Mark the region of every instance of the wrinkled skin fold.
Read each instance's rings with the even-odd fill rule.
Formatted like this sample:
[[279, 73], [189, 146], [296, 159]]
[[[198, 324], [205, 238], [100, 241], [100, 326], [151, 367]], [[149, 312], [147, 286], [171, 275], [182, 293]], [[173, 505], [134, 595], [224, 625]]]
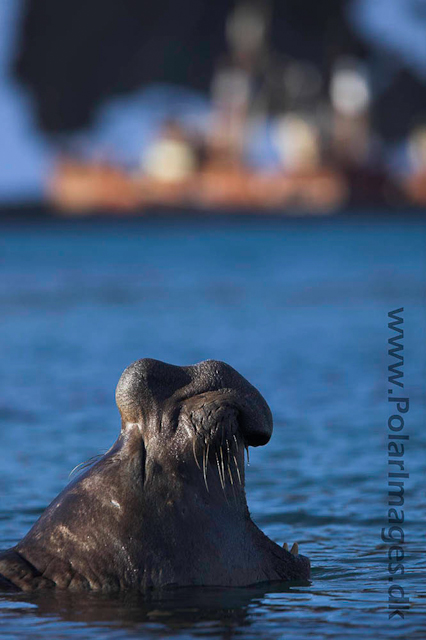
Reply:
[[228, 364], [211, 360], [187, 367], [180, 367], [144, 358], [132, 364], [122, 374], [116, 390], [116, 398], [122, 421], [121, 432], [111, 449], [71, 482], [49, 506], [25, 537], [14, 547], [0, 554], [0, 590], [32, 590], [46, 588], [110, 592], [193, 585], [244, 586], [267, 581], [307, 580], [310, 573], [309, 560], [296, 552], [290, 553], [267, 538], [251, 520], [246, 501], [244, 485], [244, 454], [246, 447], [266, 444], [272, 435], [272, 415], [261, 394]]

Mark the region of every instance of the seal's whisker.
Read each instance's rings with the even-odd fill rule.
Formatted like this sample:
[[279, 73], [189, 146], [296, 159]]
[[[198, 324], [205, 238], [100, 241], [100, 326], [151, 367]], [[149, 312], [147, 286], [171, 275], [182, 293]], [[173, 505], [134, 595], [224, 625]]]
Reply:
[[242, 485], [240, 472], [238, 462], [235, 455], [233, 457], [235, 463], [236, 471], [237, 473], [240, 486]]
[[69, 478], [76, 473], [81, 471], [90, 466], [94, 464], [101, 458], [103, 457], [104, 453], [100, 453], [93, 456], [87, 460], [80, 463], [73, 468], [69, 474]]
[[221, 465], [222, 472], [222, 476], [225, 483], [225, 473], [224, 462], [223, 449], [221, 445], [220, 449]]
[[[227, 452], [227, 456], [228, 466], [230, 465], [231, 461], [231, 451], [233, 447], [233, 443], [227, 440], [226, 439]], [[233, 451], [232, 452], [233, 454]]]
[[196, 453], [196, 444], [195, 437], [192, 441], [193, 449], [193, 453], [195, 462], [199, 470], [201, 470], [201, 468], [198, 461]]
[[221, 485], [223, 490], [225, 490], [224, 483], [224, 481], [221, 474], [221, 469], [217, 452], [215, 452], [215, 455], [218, 469], [218, 473], [220, 480]]
[[229, 478], [230, 478], [231, 485], [233, 486], [234, 484], [233, 478], [230, 466], [229, 459], [228, 462], [228, 466], [227, 464]]
[[239, 448], [238, 441], [235, 434], [234, 433], [233, 438], [235, 442], [237, 453], [239, 450]]
[[82, 470], [85, 463], [83, 462], [75, 466], [70, 472], [68, 476], [69, 478], [78, 471]]
[[207, 490], [209, 493], [209, 490], [207, 480], [207, 466], [209, 451], [209, 444], [206, 443], [206, 447], [203, 450], [203, 472], [204, 482]]
[[230, 479], [232, 492], [234, 500], [237, 501], [237, 497], [234, 485], [234, 482], [232, 473], [230, 465], [230, 460], [228, 457], [228, 474]]

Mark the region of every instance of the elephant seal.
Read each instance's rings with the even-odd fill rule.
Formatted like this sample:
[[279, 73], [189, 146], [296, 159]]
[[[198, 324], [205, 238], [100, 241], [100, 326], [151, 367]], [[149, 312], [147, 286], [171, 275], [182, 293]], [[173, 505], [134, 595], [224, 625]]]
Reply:
[[133, 590], [141, 592], [164, 587], [197, 585], [238, 587], [269, 581], [308, 580], [310, 573], [309, 559], [299, 554], [295, 544], [290, 552], [271, 541], [251, 520], [246, 501], [244, 485], [244, 449], [266, 444], [272, 435], [272, 415], [266, 402], [257, 390], [233, 368], [220, 361], [208, 360], [192, 366], [175, 366], [151, 359], [143, 359], [131, 364], [123, 373], [116, 388], [116, 402], [121, 415], [121, 433], [110, 450], [70, 483], [53, 501], [25, 537], [14, 547], [0, 554], [0, 588], [27, 591], [45, 588], [110, 592]]

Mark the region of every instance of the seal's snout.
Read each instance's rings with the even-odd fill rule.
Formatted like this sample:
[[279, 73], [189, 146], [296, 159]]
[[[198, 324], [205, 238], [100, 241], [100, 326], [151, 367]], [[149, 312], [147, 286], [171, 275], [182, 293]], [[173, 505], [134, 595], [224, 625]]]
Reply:
[[226, 363], [213, 360], [208, 360], [193, 366], [197, 371], [197, 384], [201, 392], [215, 392], [215, 404], [221, 404], [231, 410], [237, 415], [239, 428], [247, 445], [252, 446], [258, 446], [265, 445], [269, 440], [272, 434], [273, 426], [272, 414], [265, 400], [258, 390], [234, 369]]
[[226, 424], [229, 437], [239, 428], [247, 445], [254, 446], [265, 445], [272, 435], [272, 415], [266, 402], [259, 392], [242, 376], [235, 370], [224, 362], [213, 360], [207, 360], [191, 366], [175, 366], [151, 359], [143, 359], [132, 363], [123, 373], [116, 388], [116, 401], [124, 422], [148, 422], [152, 416], [158, 416], [167, 410], [183, 406], [198, 434], [212, 437], [219, 424]]

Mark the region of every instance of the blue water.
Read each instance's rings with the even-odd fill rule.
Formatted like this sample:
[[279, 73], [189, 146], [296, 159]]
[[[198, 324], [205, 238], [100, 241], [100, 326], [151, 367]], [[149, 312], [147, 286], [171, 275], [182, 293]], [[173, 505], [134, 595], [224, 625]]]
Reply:
[[[426, 223], [401, 216], [390, 219], [270, 220], [166, 220], [53, 222], [3, 224], [1, 228], [0, 329], [0, 549], [17, 542], [67, 482], [72, 467], [110, 446], [119, 432], [119, 417], [114, 402], [114, 388], [123, 369], [136, 358], [151, 357], [177, 364], [190, 364], [210, 357], [228, 362], [260, 389], [272, 408], [275, 421], [274, 437], [266, 447], [252, 450], [246, 478], [248, 502], [254, 520], [275, 542], [299, 542], [301, 552], [310, 557], [313, 569], [311, 585], [295, 587], [269, 585], [237, 590], [177, 590], [157, 602], [130, 595], [112, 599], [94, 595], [81, 597], [64, 593], [0, 596], [1, 637], [62, 638], [317, 638], [426, 638], [425, 535]], [[379, 534], [387, 524], [387, 369], [388, 311], [404, 306], [405, 391], [412, 401], [405, 425], [410, 437], [404, 464], [411, 475], [406, 485], [405, 521], [405, 573], [401, 582], [411, 602], [403, 620], [388, 619], [387, 549]]]

